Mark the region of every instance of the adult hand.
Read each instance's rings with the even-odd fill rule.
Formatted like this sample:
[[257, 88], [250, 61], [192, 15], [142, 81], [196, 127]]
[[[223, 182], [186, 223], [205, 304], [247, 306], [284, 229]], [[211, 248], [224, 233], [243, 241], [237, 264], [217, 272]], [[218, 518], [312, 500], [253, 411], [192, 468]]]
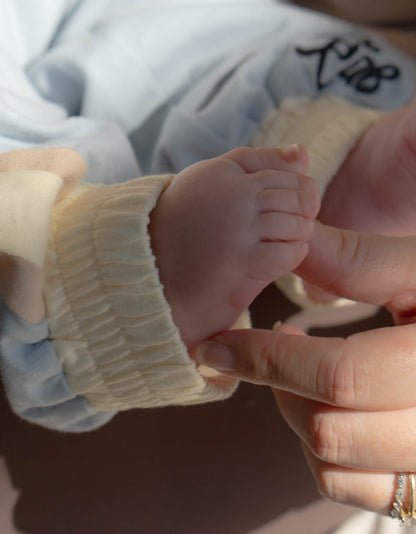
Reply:
[[252, 382], [271, 386], [283, 415], [302, 441], [304, 451], [321, 493], [332, 500], [384, 513], [390, 510], [394, 495], [394, 473], [413, 471], [416, 467], [416, 327], [412, 323], [416, 315], [416, 237], [390, 238], [336, 230], [317, 223], [309, 255], [297, 272], [311, 282], [341, 296], [387, 306], [401, 326], [359, 333], [346, 338], [319, 338], [302, 335], [287, 326], [275, 331], [251, 330], [224, 332], [200, 347], [197, 358], [201, 363], [221, 370], [224, 374]]

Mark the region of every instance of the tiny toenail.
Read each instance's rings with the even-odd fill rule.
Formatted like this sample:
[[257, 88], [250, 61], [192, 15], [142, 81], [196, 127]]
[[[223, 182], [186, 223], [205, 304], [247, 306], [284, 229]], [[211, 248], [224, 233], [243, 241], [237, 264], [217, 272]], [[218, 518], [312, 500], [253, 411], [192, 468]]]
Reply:
[[282, 149], [281, 154], [284, 160], [288, 163], [292, 163], [298, 160], [300, 155], [300, 149], [298, 144], [293, 144], [291, 145], [286, 147]]
[[208, 341], [201, 344], [196, 350], [195, 358], [198, 363], [223, 371], [231, 371], [235, 370], [235, 360], [233, 352], [225, 345], [221, 343], [213, 341]]

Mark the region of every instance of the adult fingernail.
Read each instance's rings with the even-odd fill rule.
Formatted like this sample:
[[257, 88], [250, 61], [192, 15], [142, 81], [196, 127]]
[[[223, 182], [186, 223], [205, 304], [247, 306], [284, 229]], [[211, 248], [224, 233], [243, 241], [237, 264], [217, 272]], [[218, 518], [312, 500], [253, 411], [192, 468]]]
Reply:
[[221, 371], [231, 371], [235, 370], [235, 358], [231, 349], [224, 344], [214, 341], [208, 341], [203, 343], [196, 349], [195, 358], [198, 363], [214, 368]]
[[298, 160], [300, 155], [300, 148], [298, 144], [293, 144], [286, 147], [281, 150], [281, 154], [284, 160], [288, 163], [292, 163]]

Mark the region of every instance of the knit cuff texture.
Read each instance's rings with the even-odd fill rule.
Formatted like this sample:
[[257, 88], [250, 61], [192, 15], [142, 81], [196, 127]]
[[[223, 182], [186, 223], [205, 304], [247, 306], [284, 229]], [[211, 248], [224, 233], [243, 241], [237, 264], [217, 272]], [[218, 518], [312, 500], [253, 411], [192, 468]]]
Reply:
[[90, 185], [80, 186], [57, 204], [52, 214], [45, 265], [46, 282], [44, 291], [52, 344], [63, 366], [71, 389], [87, 398], [91, 406], [104, 410], [123, 410], [131, 408], [194, 404], [223, 399], [231, 395], [238, 382], [212, 377], [203, 377], [189, 356], [172, 317], [170, 307], [164, 296], [148, 234], [149, 215], [159, 196], [170, 183], [172, 176], [151, 176], [112, 186]]
[[284, 147], [295, 143], [303, 146], [309, 154], [309, 164], [308, 175], [315, 179], [319, 186], [322, 196], [327, 185], [339, 169], [348, 154], [368, 127], [382, 117], [386, 112], [360, 107], [349, 102], [332, 96], [326, 95], [316, 99], [311, 99], [304, 97], [294, 97], [288, 98], [279, 103], [279, 107], [269, 112], [252, 141], [252, 146]]

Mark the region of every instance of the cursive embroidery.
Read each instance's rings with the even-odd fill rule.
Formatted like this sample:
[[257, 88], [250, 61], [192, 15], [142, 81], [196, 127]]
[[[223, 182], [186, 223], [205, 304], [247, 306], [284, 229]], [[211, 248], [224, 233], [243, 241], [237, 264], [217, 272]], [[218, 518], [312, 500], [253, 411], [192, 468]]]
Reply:
[[379, 65], [373, 57], [381, 52], [369, 40], [364, 39], [354, 43], [349, 42], [345, 39], [337, 37], [332, 39], [321, 47], [308, 49], [296, 47], [296, 52], [301, 55], [318, 57], [318, 62], [316, 79], [317, 89], [322, 90], [328, 87], [338, 79], [342, 79], [347, 85], [354, 87], [356, 91], [363, 93], [374, 93], [379, 89], [383, 81], [397, 79], [400, 75], [400, 69], [394, 65], [389, 64]]

